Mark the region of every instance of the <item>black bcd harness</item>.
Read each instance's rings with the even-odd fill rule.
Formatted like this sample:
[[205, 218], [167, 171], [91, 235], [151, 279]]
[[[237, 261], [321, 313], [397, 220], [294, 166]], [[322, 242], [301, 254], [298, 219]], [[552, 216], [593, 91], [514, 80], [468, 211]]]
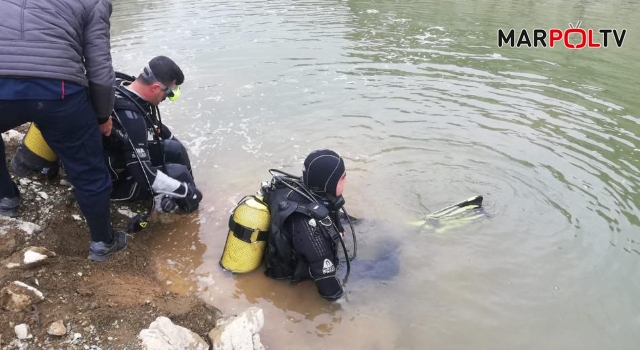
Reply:
[[[112, 129], [112, 133], [116, 139], [108, 138], [105, 141], [106, 155], [112, 160], [116, 161], [115, 167], [122, 166], [124, 169], [115, 169], [110, 165], [110, 171], [115, 174], [117, 179], [118, 171], [124, 170], [125, 165], [122, 158], [118, 156], [118, 152], [113, 150], [121, 149], [117, 143], [123, 144], [127, 143], [132, 147], [132, 151], [135, 155], [140, 166], [143, 167], [142, 162], [138, 156], [135, 147], [129, 138], [127, 133], [116, 111], [119, 110], [131, 110], [143, 114], [145, 118], [145, 123], [157, 144], [162, 147], [159, 136], [162, 132], [161, 127], [161, 122], [159, 109], [155, 106], [146, 110], [125, 90], [124, 84], [133, 82], [135, 77], [119, 72], [116, 72], [115, 98], [113, 115], [115, 119], [114, 127]], [[154, 202], [152, 197], [150, 202], [150, 206], [145, 214], [137, 214], [128, 224], [128, 232], [137, 232], [145, 228], [148, 224], [147, 220], [153, 210]], [[146, 180], [149, 191], [153, 192], [152, 186], [145, 173]], [[154, 124], [154, 116], [156, 121], [158, 122]]]
[[[266, 275], [275, 279], [298, 280], [296, 269], [298, 265], [298, 257], [292, 243], [293, 238], [288, 230], [283, 229], [285, 221], [294, 213], [300, 213], [316, 221], [323, 235], [331, 239], [334, 243], [341, 242], [346, 254], [346, 250], [336, 223], [336, 216], [323, 204], [304, 194], [305, 189], [294, 179], [288, 177], [285, 181], [282, 177], [274, 176], [269, 189], [263, 189], [265, 199], [270, 211], [271, 219], [265, 255]], [[347, 256], [347, 266], [350, 259]], [[285, 186], [286, 182], [290, 186]]]

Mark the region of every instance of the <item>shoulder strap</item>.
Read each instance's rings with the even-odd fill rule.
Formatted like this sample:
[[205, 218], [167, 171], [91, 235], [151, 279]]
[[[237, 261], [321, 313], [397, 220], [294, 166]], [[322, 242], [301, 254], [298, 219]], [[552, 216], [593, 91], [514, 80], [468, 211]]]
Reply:
[[116, 86], [115, 96], [114, 109], [119, 110], [129, 110], [146, 115], [148, 112], [138, 103], [134, 100], [132, 96], [129, 95], [130, 93], [126, 91], [126, 89], [120, 85]]
[[[157, 129], [150, 112], [146, 110], [131, 96], [131, 92], [127, 92], [123, 86], [117, 84], [115, 95], [114, 109], [117, 115], [117, 110], [129, 110], [143, 115], [147, 127], [152, 135], [154, 140], [160, 143], [161, 140], [160, 135], [162, 132], [162, 125], [160, 121], [157, 122]], [[159, 114], [157, 106], [153, 106], [154, 110]]]

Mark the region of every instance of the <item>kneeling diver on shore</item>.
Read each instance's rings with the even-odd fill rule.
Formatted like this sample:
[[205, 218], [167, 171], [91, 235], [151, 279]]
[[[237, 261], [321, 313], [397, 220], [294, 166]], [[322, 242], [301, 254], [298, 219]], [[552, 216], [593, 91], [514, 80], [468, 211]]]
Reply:
[[[166, 212], [173, 212], [177, 208], [188, 213], [197, 210], [203, 194], [197, 189], [194, 181], [189, 156], [185, 147], [162, 122], [158, 105], [167, 98], [174, 102], [180, 95], [180, 86], [184, 80], [183, 72], [174, 61], [164, 56], [157, 56], [150, 61], [137, 78], [120, 72], [116, 72], [114, 109], [104, 124], [111, 131], [102, 137], [104, 160], [113, 185], [110, 195], [112, 201], [132, 201], [149, 199], [152, 204], [146, 214], [137, 216], [129, 223], [129, 231], [138, 231], [146, 226], [146, 219], [154, 208]], [[33, 123], [11, 162], [12, 169], [18, 176], [25, 176], [31, 172], [46, 173], [49, 178], [57, 177], [57, 157], [42, 138], [39, 130]]]
[[[158, 105], [167, 98], [173, 102], [180, 96], [180, 86], [184, 80], [184, 75], [176, 63], [166, 56], [157, 56], [150, 61], [137, 78], [120, 73], [116, 73], [116, 95], [113, 115], [115, 119], [111, 135], [103, 138], [105, 160], [113, 181], [112, 200], [117, 201], [154, 200], [155, 209], [171, 213], [176, 207], [187, 213], [197, 210], [203, 194], [196, 187], [187, 150], [183, 145], [162, 122]], [[141, 228], [134, 225], [133, 230]]]

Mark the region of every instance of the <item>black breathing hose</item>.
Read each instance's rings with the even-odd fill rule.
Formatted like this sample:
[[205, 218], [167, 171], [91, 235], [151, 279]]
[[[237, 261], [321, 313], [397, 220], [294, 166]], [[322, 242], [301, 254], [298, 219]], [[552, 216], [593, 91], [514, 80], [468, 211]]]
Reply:
[[[352, 235], [354, 249], [352, 257], [350, 259], [353, 260], [356, 258], [357, 254], [357, 241], [355, 231], [349, 215], [345, 208], [343, 207], [342, 209], [344, 212], [350, 227]], [[347, 259], [349, 260], [349, 257], [347, 255]]]
[[136, 215], [131, 221], [128, 228], [130, 232], [136, 232], [147, 226], [146, 225], [146, 221], [153, 211], [154, 205], [153, 189], [146, 172], [143, 164], [120, 119], [116, 112], [114, 110], [113, 115], [118, 123], [122, 129], [113, 128], [113, 132], [115, 132], [122, 141], [126, 140], [132, 148], [132, 151], [135, 155], [138, 162], [144, 175], [151, 194], [150, 206], [146, 214], [140, 216], [140, 214]]
[[340, 232], [338, 236], [344, 252], [345, 254], [347, 267], [347, 271], [344, 279], [343, 280], [343, 285], [346, 285], [348, 278], [350, 274], [350, 260], [348, 254], [348, 252], [341, 233]]

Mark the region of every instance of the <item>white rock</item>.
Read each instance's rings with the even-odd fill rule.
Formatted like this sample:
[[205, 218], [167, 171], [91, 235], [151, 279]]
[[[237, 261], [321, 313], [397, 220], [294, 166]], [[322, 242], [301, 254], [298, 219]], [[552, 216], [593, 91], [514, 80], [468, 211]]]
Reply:
[[23, 232], [29, 236], [41, 231], [41, 227], [38, 225], [30, 222], [26, 222], [21, 220], [2, 216], [0, 216], [0, 235], [4, 234], [10, 229], [16, 229]]
[[24, 255], [23, 264], [32, 264], [46, 259], [49, 257], [56, 256], [56, 254], [41, 247], [31, 247], [26, 251], [25, 250]]
[[29, 325], [25, 324], [19, 324], [14, 327], [14, 330], [18, 339], [22, 340], [27, 339], [29, 339], [33, 337], [30, 333]]
[[17, 285], [27, 289], [35, 294], [40, 300], [44, 300], [44, 296], [42, 292], [41, 292], [35, 288], [28, 285], [22, 282], [18, 281], [14, 281], [13, 283]]
[[41, 227], [38, 225], [34, 223], [22, 221], [20, 220], [16, 220], [19, 221], [18, 226], [19, 229], [23, 231], [28, 235], [32, 235], [37, 232], [41, 231]]
[[72, 343], [76, 343], [81, 340], [82, 336], [80, 333], [75, 333], [74, 332], [73, 337], [71, 341]]
[[244, 312], [236, 317], [232, 317], [218, 320], [216, 327], [210, 331], [208, 335], [213, 345], [213, 350], [263, 350], [264, 348], [260, 341], [258, 333], [262, 328], [264, 324], [264, 315], [262, 309], [255, 307], [250, 307]]
[[0, 306], [6, 310], [15, 311], [20, 311], [25, 309], [29, 306], [44, 300], [44, 295], [38, 290], [19, 281], [15, 281], [0, 290]]
[[48, 194], [42, 191], [38, 192], [38, 195], [42, 198], [46, 200], [49, 198]]
[[31, 181], [30, 179], [26, 178], [20, 178], [19, 181], [20, 184], [24, 186], [28, 185]]
[[13, 130], [9, 130], [6, 132], [2, 133], [2, 138], [4, 142], [8, 142], [12, 140], [21, 140], [26, 136], [22, 133], [12, 129]]
[[161, 316], [151, 323], [149, 329], [143, 329], [138, 336], [147, 350], [208, 350], [209, 346], [202, 338], [192, 331], [180, 326], [174, 324], [166, 317]]
[[47, 333], [50, 335], [59, 336], [65, 335], [67, 331], [65, 326], [64, 325], [62, 320], [58, 320], [58, 321], [51, 323], [51, 324], [48, 328], [48, 329]]
[[252, 336], [254, 346], [254, 350], [266, 350], [262, 343], [261, 345], [260, 335], [257, 333]]
[[117, 211], [121, 214], [130, 218], [132, 218], [138, 215], [129, 209], [124, 207], [120, 207]]
[[48, 257], [55, 257], [56, 254], [42, 247], [35, 247], [31, 246], [24, 249], [20, 252], [15, 253], [9, 258], [5, 260], [7, 268], [19, 268], [17, 267], [33, 268], [41, 265], [47, 262]]
[[77, 214], [73, 214], [72, 216], [74, 220], [78, 221], [82, 221], [82, 217], [81, 216]]
[[9, 344], [9, 346], [2, 349], [8, 349], [25, 350], [29, 350], [29, 345], [30, 345], [28, 341], [23, 341], [19, 339], [13, 339]]

